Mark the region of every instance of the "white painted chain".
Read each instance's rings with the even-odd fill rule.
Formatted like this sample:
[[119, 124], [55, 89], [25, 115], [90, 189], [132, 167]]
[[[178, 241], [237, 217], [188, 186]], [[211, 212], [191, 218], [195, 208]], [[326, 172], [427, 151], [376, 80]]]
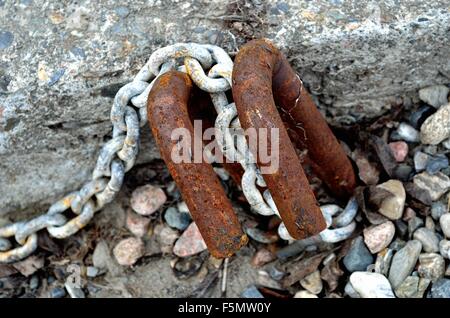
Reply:
[[[267, 189], [261, 194], [256, 185], [264, 188], [266, 185], [247, 146], [245, 137], [239, 133], [240, 126], [235, 105], [228, 102], [225, 92], [231, 89], [233, 64], [232, 60], [224, 50], [216, 46], [191, 43], [179, 43], [159, 49], [153, 53], [148, 61], [131, 82], [122, 87], [116, 94], [111, 111], [112, 139], [105, 143], [101, 150], [91, 178], [80, 190], [69, 194], [53, 204], [46, 213], [30, 220], [9, 224], [0, 228], [0, 263], [9, 263], [18, 261], [28, 256], [36, 250], [38, 243], [38, 231], [46, 229], [52, 237], [62, 239], [74, 234], [89, 223], [96, 212], [113, 200], [121, 187], [125, 173], [133, 167], [137, 156], [140, 132], [139, 128], [147, 123], [147, 98], [156, 78], [167, 71], [174, 69], [188, 73], [195, 84], [201, 89], [209, 93], [218, 114], [215, 125], [216, 131], [216, 139], [225, 157], [234, 162], [239, 162], [245, 171], [242, 180], [242, 190], [253, 210], [263, 215], [279, 215], [275, 205]], [[354, 228], [353, 218], [356, 211], [346, 213], [347, 207], [339, 217], [343, 221], [335, 222], [336, 230], [326, 230], [319, 235], [325, 241], [338, 241], [349, 236]], [[286, 230], [285, 225], [281, 224], [279, 230], [280, 238], [291, 239]], [[62, 214], [70, 209], [75, 216], [69, 220]], [[328, 228], [331, 224], [331, 213], [323, 211], [326, 216]], [[8, 238], [15, 237], [16, 248]], [[128, 105], [130, 101], [134, 107]]]

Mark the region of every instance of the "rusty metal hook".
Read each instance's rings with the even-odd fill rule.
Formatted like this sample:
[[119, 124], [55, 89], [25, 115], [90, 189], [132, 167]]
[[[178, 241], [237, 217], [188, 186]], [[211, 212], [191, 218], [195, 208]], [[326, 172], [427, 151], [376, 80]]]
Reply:
[[[269, 129], [275, 127], [279, 129], [279, 168], [276, 173], [263, 175], [265, 180], [288, 231], [293, 238], [302, 239], [319, 233], [327, 227], [318, 205], [284, 125], [276, 106], [280, 106], [283, 112], [288, 114], [300, 140], [295, 140], [296, 144], [308, 149], [308, 154], [316, 168], [316, 172], [335, 194], [342, 196], [351, 194], [355, 186], [355, 176], [350, 162], [309, 95], [303, 87], [300, 79], [293, 70], [282, 53], [266, 39], [252, 41], [243, 46], [236, 56], [232, 77], [233, 87], [232, 91], [240, 122], [243, 128]], [[253, 153], [259, 166], [264, 165], [259, 158], [257, 153]], [[268, 144], [271, 151], [271, 141], [269, 137]]]
[[188, 106], [191, 95], [193, 85], [191, 80], [187, 74], [176, 71], [169, 71], [157, 79], [148, 97], [148, 119], [154, 136], [159, 148], [162, 157], [181, 192], [184, 199], [202, 235], [209, 250], [213, 256], [220, 258], [229, 257], [249, 241], [247, 237], [243, 232], [237, 217], [211, 165], [203, 161], [196, 163], [183, 162], [175, 163], [171, 158], [172, 149], [177, 146], [178, 140], [172, 140], [172, 132], [178, 128], [187, 129], [193, 137], [194, 130], [188, 110]]

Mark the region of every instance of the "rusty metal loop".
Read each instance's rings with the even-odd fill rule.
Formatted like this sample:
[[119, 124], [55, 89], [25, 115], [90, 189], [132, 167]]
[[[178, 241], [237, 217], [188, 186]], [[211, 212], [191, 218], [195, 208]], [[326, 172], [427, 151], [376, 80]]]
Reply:
[[[188, 111], [188, 105], [192, 87], [192, 82], [188, 75], [177, 71], [170, 71], [160, 76], [156, 81], [149, 95], [148, 104], [148, 115], [153, 135], [158, 145], [161, 155], [180, 190], [189, 210], [201, 233], [209, 250], [213, 256], [221, 258], [229, 257], [248, 241], [247, 236], [243, 233], [236, 215], [211, 165], [202, 161], [198, 163], [188, 162], [181, 162], [175, 163], [172, 158], [172, 151], [185, 141], [181, 139], [173, 139], [172, 132], [181, 128], [188, 132], [190, 136], [194, 136], [192, 123]], [[187, 148], [193, 153], [191, 142], [187, 141]]]

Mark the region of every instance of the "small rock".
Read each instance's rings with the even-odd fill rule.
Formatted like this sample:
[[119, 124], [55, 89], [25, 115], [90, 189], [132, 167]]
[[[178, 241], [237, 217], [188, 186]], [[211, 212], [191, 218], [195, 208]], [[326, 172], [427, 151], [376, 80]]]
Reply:
[[432, 285], [431, 292], [431, 297], [434, 298], [450, 298], [450, 279], [442, 278], [441, 278]]
[[430, 280], [418, 277], [419, 276], [408, 276], [403, 282], [395, 291], [396, 296], [400, 298], [422, 298], [424, 293], [430, 282]]
[[110, 260], [111, 256], [110, 255], [109, 249], [105, 241], [101, 240], [96, 246], [93, 253], [92, 259], [94, 267], [96, 267], [102, 269], [106, 269], [108, 268], [108, 264]]
[[353, 272], [350, 277], [350, 282], [354, 290], [363, 298], [395, 298], [390, 284], [386, 277], [382, 275], [377, 273], [363, 272]]
[[391, 266], [388, 277], [391, 284], [394, 289], [398, 287], [411, 273], [415, 266], [422, 248], [422, 244], [416, 240], [411, 240], [404, 247], [394, 254], [392, 261]]
[[320, 293], [322, 291], [323, 285], [320, 274], [320, 270], [317, 270], [312, 273], [308, 275], [301, 280], [300, 281], [301, 286], [311, 293], [316, 295]]
[[443, 105], [447, 103], [447, 97], [449, 92], [449, 88], [447, 86], [443, 85], [437, 85], [433, 86], [430, 86], [419, 90], [419, 98], [426, 103], [436, 108], [438, 108]]
[[122, 18], [124, 18], [128, 16], [130, 12], [128, 8], [124, 6], [120, 6], [120, 7], [115, 8], [115, 11], [118, 16]]
[[427, 217], [426, 215], [425, 222], [425, 228], [426, 228], [434, 232], [435, 230], [435, 224], [432, 217], [428, 215]]
[[50, 293], [50, 297], [53, 298], [62, 298], [66, 296], [66, 292], [64, 288], [58, 287], [54, 287], [56, 288], [51, 289]]
[[137, 260], [143, 256], [144, 252], [144, 245], [141, 239], [132, 237], [121, 240], [114, 248], [113, 253], [118, 263], [123, 266], [130, 266], [135, 264]]
[[443, 214], [446, 213], [447, 213], [447, 205], [444, 204], [444, 203], [437, 201], [439, 202], [434, 202], [431, 207], [431, 215], [434, 220], [438, 221]]
[[441, 255], [445, 258], [450, 259], [450, 241], [444, 239], [439, 242], [439, 250]]
[[369, 249], [372, 254], [377, 253], [387, 247], [392, 240], [395, 232], [395, 226], [390, 220], [379, 225], [371, 227], [364, 229], [363, 233], [364, 237], [364, 241], [366, 245]]
[[269, 271], [269, 276], [270, 274], [271, 278], [277, 281], [281, 280], [282, 279], [286, 276], [286, 273], [278, 269], [277, 267], [273, 266]]
[[369, 265], [373, 263], [373, 257], [369, 251], [364, 244], [363, 237], [359, 236], [352, 241], [351, 246], [346, 256], [344, 257], [343, 262], [344, 265], [349, 272], [361, 271], [365, 271]]
[[205, 250], [206, 250], [207, 246], [202, 237], [195, 222], [192, 222], [176, 242], [173, 251], [177, 256], [181, 257], [185, 257], [197, 254]]
[[160, 243], [161, 247], [161, 251], [164, 253], [171, 253], [173, 249], [173, 246], [176, 240], [180, 237], [179, 232], [167, 226], [161, 224], [157, 224], [159, 225], [155, 226], [154, 232], [157, 238], [157, 241]]
[[[402, 122], [403, 123], [400, 123], [396, 131], [395, 130], [395, 135], [399, 137], [398, 139], [400, 139], [409, 142], [419, 142], [420, 140], [419, 133], [415, 128], [410, 125], [406, 123]], [[392, 139], [396, 139], [398, 138], [394, 138]], [[391, 138], [393, 137], [392, 135]]]
[[44, 266], [44, 259], [43, 257], [39, 257], [35, 255], [33, 255], [21, 261], [14, 263], [12, 266], [17, 270], [23, 275], [27, 277], [33, 274]]
[[404, 221], [400, 220], [395, 220], [396, 233], [397, 233], [399, 237], [405, 237], [408, 232], [408, 226]]
[[427, 118], [421, 126], [420, 135], [421, 142], [424, 144], [430, 144], [434, 145], [438, 144], [450, 136], [450, 125], [447, 124], [450, 122], [450, 103], [445, 105], [444, 105], [437, 110], [437, 112]]
[[39, 277], [37, 275], [33, 275], [30, 280], [29, 285], [30, 285], [30, 289], [33, 290], [37, 289], [39, 286]]
[[376, 166], [368, 160], [365, 154], [361, 150], [357, 149], [352, 153], [352, 157], [356, 164], [358, 168], [358, 173], [359, 177], [365, 184], [370, 185], [376, 185], [379, 180], [379, 175], [380, 173]]
[[391, 193], [394, 196], [389, 196], [384, 199], [381, 203], [378, 212], [383, 215], [392, 220], [400, 219], [403, 213], [404, 206], [406, 195], [402, 182], [395, 180], [390, 180], [388, 181], [377, 186], [377, 187], [385, 190]]
[[347, 282], [344, 289], [345, 294], [349, 296], [351, 298], [361, 298], [361, 297], [354, 289], [350, 282]]
[[145, 185], [135, 189], [132, 194], [131, 201], [131, 206], [133, 210], [139, 214], [147, 216], [152, 214], [155, 212], [166, 202], [167, 198], [163, 190], [160, 188], [150, 185]]
[[259, 267], [264, 265], [276, 259], [276, 257], [272, 252], [265, 248], [260, 248], [254, 255], [251, 261], [251, 264], [255, 267]]
[[433, 175], [426, 172], [421, 173], [414, 176], [413, 181], [414, 185], [426, 192], [427, 192], [431, 199], [431, 200], [436, 201], [445, 193], [447, 192], [450, 187], [450, 181], [449, 177], [439, 172]]
[[409, 207], [408, 206], [405, 210], [403, 217], [404, 222], [405, 221], [408, 221], [414, 218], [415, 216], [416, 218], [416, 212], [412, 209]]
[[177, 208], [180, 213], [186, 213], [190, 215], [190, 212], [185, 201], [184, 201], [177, 203]]
[[164, 218], [167, 223], [170, 227], [175, 228], [182, 231], [186, 229], [189, 225], [191, 222], [191, 218], [189, 214], [187, 213], [182, 213], [178, 211], [175, 207], [169, 207], [166, 211], [164, 215]]
[[426, 170], [431, 175], [435, 174], [441, 170], [446, 168], [449, 166], [449, 162], [447, 157], [443, 154], [438, 154], [430, 157], [427, 163]]
[[305, 290], [301, 290], [303, 291], [298, 291], [294, 296], [294, 298], [317, 298], [319, 297]]
[[422, 253], [419, 257], [419, 263], [418, 272], [421, 277], [431, 280], [433, 282], [437, 281], [440, 278], [444, 276], [445, 270], [445, 262], [444, 258], [440, 255], [436, 253]]
[[96, 267], [92, 266], [88, 266], [86, 269], [86, 274], [87, 276], [92, 278], [96, 277], [99, 273], [99, 269]]
[[264, 297], [259, 291], [256, 287], [257, 286], [252, 285], [243, 291], [241, 295], [244, 298], [264, 298]]
[[279, 239], [278, 235], [276, 233], [268, 232], [263, 231], [257, 228], [248, 227], [244, 227], [244, 229], [247, 235], [254, 240], [260, 243], [267, 244], [276, 243]]
[[74, 284], [69, 283], [65, 283], [65, 285], [64, 285], [67, 291], [67, 292], [71, 298], [85, 298], [85, 295], [82, 289], [73, 285]]
[[405, 159], [407, 157], [409, 148], [408, 149], [408, 144], [403, 141], [395, 141], [397, 142], [392, 142], [388, 144], [393, 153], [395, 158], [397, 162], [403, 162]]
[[439, 220], [440, 226], [442, 230], [442, 231], [447, 238], [450, 238], [450, 213], [446, 213], [442, 215]]
[[136, 213], [131, 210], [128, 210], [126, 220], [126, 225], [128, 229], [129, 229], [131, 233], [138, 237], [143, 237], [147, 234], [150, 221], [150, 219], [146, 217], [144, 217]]
[[392, 176], [404, 182], [409, 181], [412, 171], [413, 173], [413, 168], [410, 166], [406, 164], [399, 164], [395, 169]]
[[409, 237], [412, 238], [414, 233], [418, 228], [423, 227], [424, 223], [422, 219], [416, 216], [415, 216], [409, 220], [408, 223], [408, 227]]
[[413, 237], [416, 240], [421, 241], [422, 245], [424, 251], [429, 253], [434, 252], [438, 252], [439, 250], [439, 240], [435, 233], [433, 231], [426, 228], [419, 228], [414, 232]]
[[394, 253], [393, 249], [385, 248], [377, 254], [377, 257], [374, 266], [374, 271], [385, 276], [389, 275], [388, 274], [391, 262]]
[[416, 111], [412, 113], [409, 119], [410, 123], [417, 129], [419, 129], [423, 122], [431, 115], [436, 111], [436, 109], [427, 105], [425, 105], [421, 107]]
[[414, 154], [414, 158], [413, 156], [415, 170], [418, 172], [425, 170], [427, 166], [430, 156], [424, 152], [418, 151]]

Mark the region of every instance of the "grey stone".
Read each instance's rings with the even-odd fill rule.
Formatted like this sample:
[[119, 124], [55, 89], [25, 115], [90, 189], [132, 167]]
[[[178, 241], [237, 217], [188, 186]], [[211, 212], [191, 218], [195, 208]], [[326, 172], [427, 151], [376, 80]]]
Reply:
[[433, 233], [436, 229], [436, 227], [433, 219], [429, 214], [427, 217], [426, 215], [425, 222], [425, 228], [426, 228], [432, 231]]
[[37, 289], [39, 286], [40, 281], [38, 276], [37, 275], [33, 275], [31, 278], [29, 283], [31, 291], [32, 290]]
[[421, 100], [428, 104], [437, 108], [447, 103], [448, 101], [447, 97], [450, 90], [447, 86], [443, 85], [435, 85], [437, 86], [432, 86], [424, 88], [419, 90], [419, 96]]
[[58, 287], [56, 287], [50, 290], [50, 297], [53, 298], [62, 298], [66, 296], [66, 292], [64, 288]]
[[351, 274], [350, 279], [349, 280], [354, 290], [363, 298], [395, 298], [390, 284], [387, 278], [382, 275], [377, 273], [363, 272], [355, 272]]
[[450, 259], [450, 241], [444, 239], [439, 242], [439, 250], [441, 255], [445, 258]]
[[[276, 0], [247, 2], [242, 15], [255, 14], [265, 22], [264, 26], [258, 22], [245, 24], [249, 32], [243, 32], [215, 17], [233, 14], [231, 6], [225, 2], [198, 2], [190, 0], [171, 4], [169, 11], [165, 1], [129, 2], [117, 11], [117, 1], [110, 0], [86, 2], [75, 4], [66, 0], [59, 1], [57, 6], [48, 0], [39, 2], [32, 2], [26, 7], [7, 1], [0, 8], [2, 31], [14, 32], [14, 44], [0, 50], [1, 70], [11, 79], [5, 90], [0, 84], [0, 161], [2, 165], [0, 171], [0, 212], [5, 213], [16, 211], [44, 212], [47, 205], [64, 194], [77, 189], [87, 181], [95, 164], [99, 150], [111, 133], [109, 113], [114, 93], [118, 87], [131, 80], [156, 48], [175, 42], [208, 42], [211, 38], [207, 31], [216, 31], [215, 37], [228, 52], [234, 52], [250, 37], [267, 37], [285, 52], [289, 52], [289, 59], [331, 123], [350, 123], [377, 116], [390, 110], [393, 101], [415, 97], [419, 89], [433, 85], [448, 84], [449, 75], [447, 29], [450, 17], [445, 1], [419, 2], [413, 6], [406, 0], [394, 2], [355, 1], [340, 1], [337, 8], [330, 10], [330, 2], [325, 0], [288, 2], [282, 5]], [[160, 157], [148, 128], [144, 126], [138, 163], [144, 163]], [[51, 88], [47, 85], [50, 75], [64, 67], [65, 73]], [[69, 50], [75, 46], [83, 50], [85, 58], [74, 58]], [[427, 16], [428, 21], [419, 24], [417, 18]], [[193, 32], [202, 26], [206, 32]], [[119, 33], [115, 32], [119, 22], [121, 26]], [[271, 14], [274, 7], [277, 15]]]
[[408, 220], [408, 227], [409, 237], [411, 238], [416, 230], [424, 225], [424, 223], [422, 219], [419, 217], [415, 216]]
[[86, 269], [86, 274], [87, 276], [92, 278], [97, 276], [99, 273], [100, 272], [98, 268], [93, 266], [88, 266]]
[[422, 244], [423, 250], [426, 252], [438, 252], [439, 250], [439, 240], [438, 238], [433, 231], [426, 228], [419, 228], [414, 232], [413, 237], [415, 239], [421, 242]]
[[377, 254], [377, 257], [374, 266], [374, 271], [383, 275], [386, 276], [388, 275], [390, 266], [394, 252], [391, 248], [386, 248]]
[[417, 276], [408, 276], [403, 282], [395, 291], [396, 296], [400, 298], [422, 298], [424, 293], [430, 282], [428, 279], [420, 278]]
[[442, 230], [442, 231], [447, 238], [450, 238], [450, 213], [446, 213], [442, 215], [439, 220], [440, 226]]
[[440, 278], [444, 276], [445, 270], [445, 262], [444, 258], [440, 255], [436, 253], [422, 253], [419, 257], [419, 263], [418, 272], [421, 277], [431, 280], [433, 282], [437, 281]]
[[431, 297], [434, 298], [450, 298], [450, 279], [442, 278], [441, 278], [432, 285], [431, 292]]
[[167, 223], [170, 227], [175, 228], [181, 230], [185, 230], [189, 225], [191, 221], [190, 215], [186, 213], [182, 213], [178, 211], [175, 207], [169, 207], [166, 211], [164, 215], [164, 218]]
[[450, 178], [440, 172], [436, 173], [437, 174], [431, 175], [427, 172], [423, 172], [413, 177], [413, 183], [418, 187], [427, 192], [432, 200], [434, 201], [438, 200], [441, 196], [449, 190], [450, 186]]
[[443, 214], [447, 212], [448, 209], [446, 204], [443, 203], [439, 201], [438, 202], [434, 202], [431, 207], [431, 215], [434, 220], [438, 221]]
[[343, 262], [344, 265], [349, 272], [361, 271], [365, 271], [369, 265], [373, 263], [373, 257], [365, 245], [362, 237], [359, 236], [352, 241], [351, 246], [346, 256], [344, 257]]
[[450, 125], [448, 124], [450, 121], [450, 103], [440, 107], [437, 112], [432, 115], [425, 120], [421, 127], [420, 134], [420, 139], [423, 144], [430, 144], [434, 145], [438, 144], [450, 136]]
[[404, 247], [394, 254], [391, 265], [388, 278], [391, 284], [394, 289], [398, 287], [411, 273], [415, 266], [422, 248], [422, 244], [416, 240], [411, 240]]
[[345, 286], [344, 290], [347, 295], [352, 298], [361, 298], [361, 297], [357, 291], [355, 290], [349, 280]]
[[410, 125], [406, 123], [402, 122], [398, 127], [396, 131], [394, 136], [390, 137], [395, 140], [399, 139], [402, 140], [409, 142], [418, 142], [420, 141], [420, 137], [419, 133], [415, 128]]
[[415, 170], [419, 172], [425, 170], [427, 166], [428, 161], [430, 157], [429, 155], [420, 151], [417, 151], [414, 155], [413, 159], [414, 161]]
[[434, 156], [431, 156], [427, 163], [426, 170], [429, 174], [434, 174], [441, 170], [446, 168], [449, 166], [449, 162], [447, 157], [443, 154], [438, 154]]

